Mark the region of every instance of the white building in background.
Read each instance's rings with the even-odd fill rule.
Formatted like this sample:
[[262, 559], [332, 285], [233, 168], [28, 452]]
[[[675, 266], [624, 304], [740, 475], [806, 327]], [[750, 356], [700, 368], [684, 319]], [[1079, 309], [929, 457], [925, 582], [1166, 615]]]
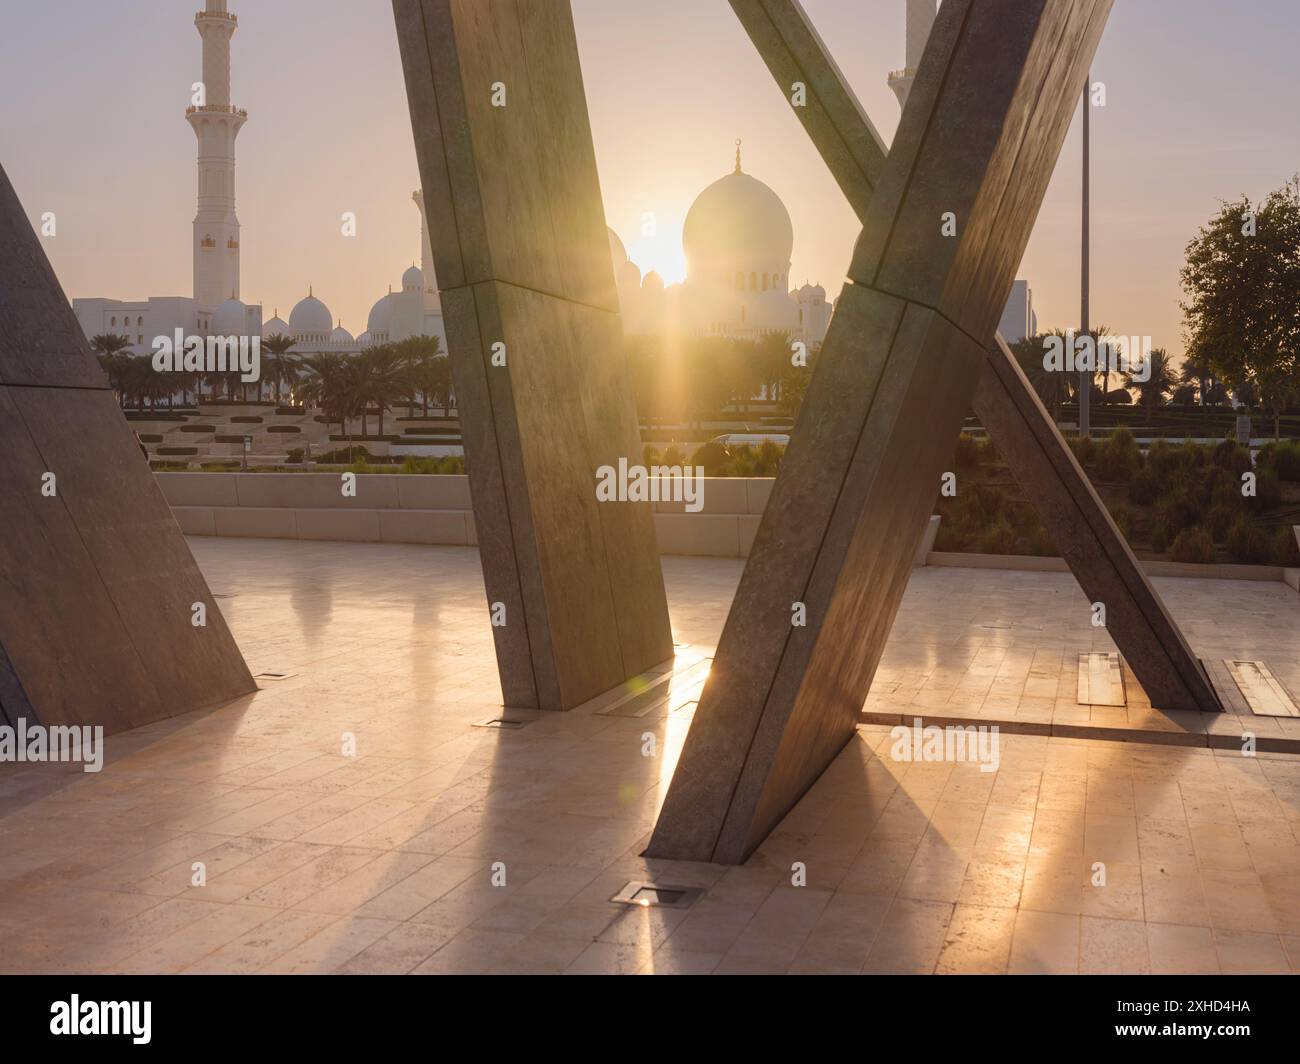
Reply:
[[1030, 336], [1038, 335], [1037, 319], [1032, 302], [1032, 292], [1026, 280], [1016, 280], [1013, 284], [1011, 296], [1003, 312], [998, 329], [1008, 344], [1013, 344]]
[[610, 241], [625, 330], [631, 334], [672, 332], [690, 335], [714, 335], [748, 339], [782, 333], [813, 346], [824, 338], [833, 308], [821, 286], [806, 284], [791, 291], [789, 275], [794, 237], [790, 216], [779, 196], [767, 185], [743, 171], [738, 141], [734, 171], [708, 186], [695, 200], [685, 219], [682, 242], [687, 262], [687, 278], [683, 283], [667, 287], [654, 270], [642, 277], [639, 268], [629, 260], [621, 239], [610, 229]]
[[357, 353], [367, 346], [422, 335], [438, 336], [446, 351], [446, 338], [421, 193], [412, 193], [421, 217], [421, 268], [414, 265], [404, 273], [399, 291], [390, 288], [372, 307], [365, 331], [355, 338], [312, 291], [294, 306], [286, 323], [276, 312], [264, 323], [262, 304], [246, 304], [240, 300], [240, 228], [235, 209], [235, 140], [248, 115], [230, 103], [231, 39], [239, 23], [224, 0], [210, 0], [194, 19], [202, 40], [203, 104], [189, 107], [185, 115], [198, 140], [198, 209], [192, 225], [193, 261], [193, 296], [150, 297], [136, 302], [104, 298], [74, 298], [73, 310], [87, 338], [102, 334], [125, 335], [135, 355], [149, 354], [155, 336], [172, 336], [178, 328], [188, 335], [290, 335], [296, 342], [292, 352], [307, 355], [324, 352]]

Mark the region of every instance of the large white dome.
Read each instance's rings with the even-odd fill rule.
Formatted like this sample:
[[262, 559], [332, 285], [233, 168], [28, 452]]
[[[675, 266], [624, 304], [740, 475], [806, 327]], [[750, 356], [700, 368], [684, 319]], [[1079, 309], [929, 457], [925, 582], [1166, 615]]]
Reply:
[[216, 336], [242, 336], [248, 333], [248, 308], [242, 301], [232, 298], [221, 304], [214, 313], [210, 325], [210, 332]]
[[393, 298], [391, 292], [376, 302], [372, 308], [368, 317], [367, 330], [372, 336], [390, 333], [393, 314]]
[[402, 278], [402, 286], [404, 290], [408, 290], [423, 291], [424, 283], [423, 273], [419, 267], [413, 265], [405, 271]]
[[310, 294], [295, 305], [289, 319], [290, 328], [296, 335], [329, 335], [333, 329], [333, 319], [329, 308], [321, 301]]
[[787, 275], [793, 247], [793, 228], [789, 214], [781, 200], [770, 187], [740, 170], [738, 161], [734, 172], [713, 183], [698, 196], [687, 215], [683, 231], [683, 246], [691, 278], [732, 283], [737, 274], [744, 274], [747, 287], [750, 274], [767, 275], [769, 285], [775, 285]]

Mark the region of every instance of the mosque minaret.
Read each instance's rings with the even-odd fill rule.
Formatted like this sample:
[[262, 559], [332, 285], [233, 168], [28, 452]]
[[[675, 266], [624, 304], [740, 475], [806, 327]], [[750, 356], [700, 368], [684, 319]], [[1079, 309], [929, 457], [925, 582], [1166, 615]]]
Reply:
[[888, 83], [899, 99], [900, 106], [904, 106], [918, 70], [936, 15], [936, 0], [906, 0], [906, 59], [904, 68], [889, 74]]
[[193, 223], [193, 296], [200, 307], [215, 308], [227, 300], [240, 298], [240, 227], [235, 210], [235, 141], [248, 113], [231, 105], [231, 39], [237, 27], [237, 17], [228, 11], [228, 0], [207, 0], [205, 10], [196, 13], [195, 23], [202, 40], [202, 105], [188, 107], [186, 116], [198, 140], [198, 208]]

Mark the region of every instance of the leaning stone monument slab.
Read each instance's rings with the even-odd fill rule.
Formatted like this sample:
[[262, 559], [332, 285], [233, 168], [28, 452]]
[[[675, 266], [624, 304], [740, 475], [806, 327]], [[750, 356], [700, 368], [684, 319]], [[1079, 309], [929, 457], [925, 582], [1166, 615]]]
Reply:
[[1111, 5], [1109, 0], [948, 0], [941, 8], [890, 154], [883, 169], [799, 419], [718, 646], [715, 661], [648, 849], [649, 856], [736, 863], [752, 852], [851, 738], [910, 574], [910, 565], [961, 424], [986, 366], [988, 349]]
[[[6, 513], [0, 540], [0, 709], [10, 725], [20, 718], [45, 725], [101, 725], [110, 733], [236, 698], [254, 691], [256, 686], [66, 299], [7, 175], [0, 169], [0, 452], [0, 494]], [[195, 603], [204, 605], [206, 625], [193, 625]]]
[[505, 703], [519, 707], [568, 710], [672, 657], [673, 644], [649, 503], [596, 500], [596, 477], [602, 467], [642, 461], [638, 425], [624, 357], [618, 303], [571, 10], [560, 0], [395, 0], [393, 4], [463, 432], [468, 474]]

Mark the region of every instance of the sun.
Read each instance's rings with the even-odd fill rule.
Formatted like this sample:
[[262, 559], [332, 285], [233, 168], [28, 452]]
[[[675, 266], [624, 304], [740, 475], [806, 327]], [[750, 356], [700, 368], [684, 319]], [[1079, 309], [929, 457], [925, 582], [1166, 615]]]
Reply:
[[637, 239], [628, 246], [629, 259], [640, 268], [643, 276], [653, 270], [659, 274], [666, 285], [681, 283], [687, 276], [687, 263], [682, 247], [680, 227], [668, 227], [661, 224], [648, 231], [650, 227], [644, 227]]

